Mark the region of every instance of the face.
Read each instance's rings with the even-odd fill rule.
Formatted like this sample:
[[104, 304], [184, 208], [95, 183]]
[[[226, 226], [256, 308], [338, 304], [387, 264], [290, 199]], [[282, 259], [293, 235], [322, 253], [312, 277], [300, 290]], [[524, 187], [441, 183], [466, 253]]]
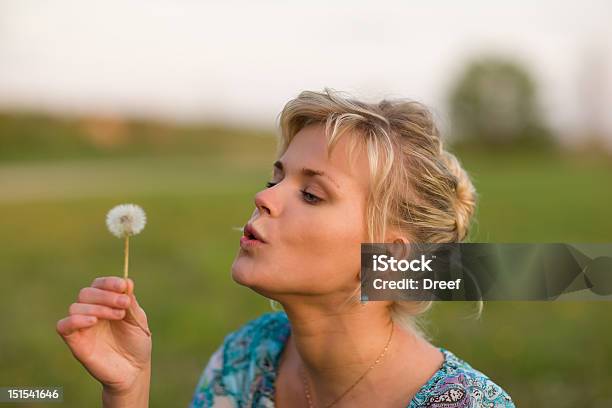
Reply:
[[265, 242], [254, 245], [242, 244], [232, 266], [232, 276], [235, 281], [273, 299], [282, 300], [282, 295], [318, 295], [352, 293], [359, 284], [360, 256], [360, 244], [366, 240], [367, 234], [365, 214], [368, 188], [368, 167], [367, 158], [360, 146], [355, 148], [353, 166], [349, 162], [347, 137], [340, 138], [328, 159], [326, 147], [327, 142], [323, 125], [309, 125], [297, 133], [284, 154], [275, 164], [273, 177], [267, 188], [255, 194], [255, 209], [250, 219], [251, 224]]

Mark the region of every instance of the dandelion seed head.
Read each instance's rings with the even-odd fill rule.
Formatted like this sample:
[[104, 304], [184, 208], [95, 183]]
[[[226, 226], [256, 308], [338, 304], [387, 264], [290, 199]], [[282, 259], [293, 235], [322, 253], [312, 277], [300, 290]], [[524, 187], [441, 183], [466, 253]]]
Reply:
[[119, 238], [122, 238], [129, 235], [135, 235], [139, 233], [144, 229], [146, 222], [146, 216], [144, 211], [140, 206], [133, 204], [122, 204], [114, 207], [109, 211], [106, 217], [106, 223], [108, 228], [111, 233]]

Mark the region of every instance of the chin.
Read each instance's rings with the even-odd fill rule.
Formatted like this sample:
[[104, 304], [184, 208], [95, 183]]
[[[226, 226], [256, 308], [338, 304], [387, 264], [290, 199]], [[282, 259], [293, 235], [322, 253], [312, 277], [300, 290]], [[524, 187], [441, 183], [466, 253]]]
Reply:
[[233, 280], [238, 284], [252, 288], [258, 284], [261, 279], [257, 271], [254, 260], [248, 257], [244, 256], [237, 256], [232, 265], [231, 270]]
[[232, 279], [237, 283], [241, 285], [249, 288], [257, 293], [269, 298], [276, 291], [272, 288], [276, 282], [271, 282], [269, 277], [264, 276], [265, 274], [254, 265], [254, 261], [247, 257], [242, 257], [238, 256], [234, 261], [231, 268]]
[[231, 271], [232, 279], [237, 283], [243, 285], [247, 285], [247, 279], [248, 275], [246, 270], [247, 268], [244, 261], [237, 257], [234, 261], [231, 267]]

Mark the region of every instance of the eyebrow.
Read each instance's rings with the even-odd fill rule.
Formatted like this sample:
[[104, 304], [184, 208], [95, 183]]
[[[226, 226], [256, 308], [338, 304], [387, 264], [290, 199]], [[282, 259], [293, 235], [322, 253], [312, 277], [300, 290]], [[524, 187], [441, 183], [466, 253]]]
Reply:
[[[340, 190], [340, 185], [328, 174], [322, 171], [303, 167], [300, 173], [306, 177], [313, 177], [318, 176], [326, 178], [332, 182]], [[274, 162], [273, 166], [284, 173], [284, 164], [279, 160]]]

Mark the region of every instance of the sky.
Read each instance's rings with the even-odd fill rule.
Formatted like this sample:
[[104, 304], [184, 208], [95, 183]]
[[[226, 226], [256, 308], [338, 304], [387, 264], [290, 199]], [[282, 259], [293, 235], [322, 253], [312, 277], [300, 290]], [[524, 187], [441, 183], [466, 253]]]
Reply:
[[21, 109], [111, 115], [132, 115], [184, 121], [216, 121], [272, 127], [284, 104], [304, 89], [315, 90], [331, 87], [370, 101], [386, 97], [406, 97], [429, 104], [444, 124], [447, 120], [446, 101], [448, 91], [467, 62], [480, 55], [491, 54], [511, 57], [525, 65], [540, 86], [541, 108], [555, 129], [568, 136], [589, 122], [612, 137], [612, 117], [603, 108], [612, 104], [612, 2], [605, 0], [492, 2], [477, 0], [463, 2], [435, 0], [424, 2], [396, 1], [246, 1], [138, 0], [70, 1], [0, 0], [0, 109]]

